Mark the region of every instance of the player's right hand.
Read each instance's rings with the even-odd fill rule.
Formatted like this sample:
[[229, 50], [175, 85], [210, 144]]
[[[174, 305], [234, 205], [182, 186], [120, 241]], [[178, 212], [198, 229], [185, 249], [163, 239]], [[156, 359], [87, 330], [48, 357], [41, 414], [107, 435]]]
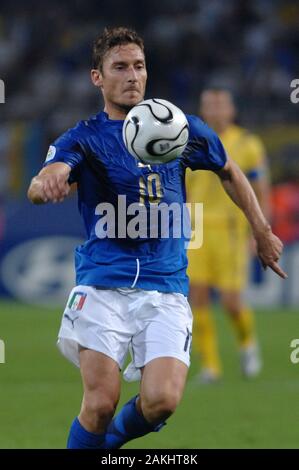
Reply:
[[287, 279], [287, 275], [279, 265], [278, 262], [280, 257], [282, 253], [283, 245], [280, 239], [275, 235], [273, 233], [270, 227], [268, 229], [255, 238], [257, 245], [257, 253], [264, 269], [270, 268], [283, 279]]
[[70, 185], [68, 184], [68, 180], [71, 168], [67, 165], [62, 163], [57, 163], [45, 168], [34, 178], [33, 178], [28, 191], [28, 198], [35, 204], [41, 204], [49, 202], [57, 203], [63, 201], [70, 191]]

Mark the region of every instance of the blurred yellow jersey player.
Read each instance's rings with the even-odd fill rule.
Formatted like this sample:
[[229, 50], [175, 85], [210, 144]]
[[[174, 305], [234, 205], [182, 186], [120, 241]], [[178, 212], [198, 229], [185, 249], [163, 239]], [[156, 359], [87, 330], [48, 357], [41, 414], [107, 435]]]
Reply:
[[[238, 338], [242, 373], [247, 377], [255, 377], [261, 370], [261, 360], [257, 342], [252, 310], [243, 302], [242, 293], [246, 285], [250, 238], [248, 223], [242, 213], [223, 191], [218, 176], [210, 172], [201, 171], [187, 173], [187, 197], [189, 202], [202, 202], [204, 218], [203, 233], [203, 246], [199, 249], [190, 249], [188, 253], [189, 263], [188, 273], [190, 277], [191, 285], [190, 295], [193, 309], [194, 319], [193, 345], [195, 351], [200, 354], [201, 364], [201, 372], [197, 378], [200, 383], [216, 382], [222, 376], [222, 371], [213, 319], [211, 315], [211, 301], [210, 296], [211, 286], [219, 291], [222, 305], [230, 317]], [[268, 213], [269, 190], [264, 148], [259, 138], [248, 131], [234, 124], [236, 110], [231, 93], [224, 89], [206, 89], [200, 97], [199, 111], [204, 120], [217, 132], [229, 156], [236, 161], [251, 183], [266, 217]]]

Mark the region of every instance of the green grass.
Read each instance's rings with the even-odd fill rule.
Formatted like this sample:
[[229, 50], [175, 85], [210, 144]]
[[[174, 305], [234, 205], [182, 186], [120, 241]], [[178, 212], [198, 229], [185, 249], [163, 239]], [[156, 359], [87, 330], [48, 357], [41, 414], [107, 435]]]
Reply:
[[[297, 448], [299, 444], [299, 364], [295, 365], [290, 362], [290, 341], [299, 337], [299, 315], [292, 311], [258, 311], [257, 322], [264, 360], [264, 371], [258, 379], [249, 382], [241, 379], [235, 342], [229, 324], [219, 311], [216, 315], [225, 374], [221, 385], [200, 387], [192, 384], [192, 378], [197, 371], [196, 357], [193, 361], [184, 397], [177, 411], [163, 430], [127, 444], [127, 448]], [[55, 346], [57, 332], [60, 322], [61, 312], [9, 302], [0, 302], [0, 338], [6, 342], [6, 363], [0, 365], [0, 448], [64, 448], [70, 423], [79, 410], [82, 389], [79, 371], [62, 357]], [[124, 383], [120, 405], [137, 392], [137, 384]]]

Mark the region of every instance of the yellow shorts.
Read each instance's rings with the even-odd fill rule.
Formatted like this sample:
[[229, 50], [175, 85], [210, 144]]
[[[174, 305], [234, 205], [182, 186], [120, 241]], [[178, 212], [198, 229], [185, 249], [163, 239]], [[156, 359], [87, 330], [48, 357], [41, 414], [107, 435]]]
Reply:
[[219, 228], [215, 227], [208, 227], [204, 226], [203, 243], [201, 248], [194, 250], [188, 250], [188, 261], [189, 259], [188, 273], [191, 284], [203, 284], [226, 290], [243, 290], [246, 285], [247, 280], [248, 260], [248, 234], [247, 230], [235, 228], [228, 229], [224, 227]]

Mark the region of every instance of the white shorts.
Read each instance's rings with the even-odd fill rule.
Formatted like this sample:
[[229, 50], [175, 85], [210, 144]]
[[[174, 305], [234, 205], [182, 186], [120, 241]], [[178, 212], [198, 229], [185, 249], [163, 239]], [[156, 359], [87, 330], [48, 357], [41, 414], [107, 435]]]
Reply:
[[62, 319], [61, 327], [58, 336], [58, 346], [63, 355], [79, 367], [79, 345], [89, 349], [101, 352], [115, 360], [122, 370], [128, 351], [131, 351], [132, 361], [124, 373], [124, 377], [127, 381], [140, 379], [139, 369], [155, 358], [164, 357], [175, 357], [190, 366], [190, 353], [192, 334], [192, 313], [187, 298], [179, 293], [165, 293], [128, 288], [104, 289], [98, 289], [88, 286], [76, 286], [71, 292]]

